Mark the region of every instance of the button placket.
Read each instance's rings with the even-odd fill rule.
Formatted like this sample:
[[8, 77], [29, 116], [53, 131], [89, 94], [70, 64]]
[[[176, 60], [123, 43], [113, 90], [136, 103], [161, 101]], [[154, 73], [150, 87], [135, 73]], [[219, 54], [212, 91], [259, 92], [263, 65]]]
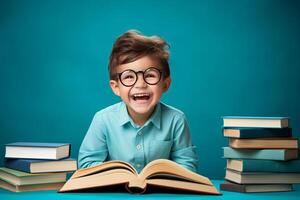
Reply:
[[136, 143], [135, 149], [136, 147], [135, 160], [135, 166], [138, 170], [139, 171], [143, 168], [144, 162], [144, 154], [143, 147], [144, 149], [143, 144], [143, 134], [142, 136], [143, 131], [141, 129], [137, 132], [136, 137], [136, 141], [135, 145]]

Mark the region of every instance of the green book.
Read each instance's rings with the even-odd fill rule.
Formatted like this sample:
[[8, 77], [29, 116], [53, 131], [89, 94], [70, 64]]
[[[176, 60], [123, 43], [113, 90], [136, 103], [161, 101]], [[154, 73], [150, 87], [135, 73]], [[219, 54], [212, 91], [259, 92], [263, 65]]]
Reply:
[[300, 173], [284, 173], [258, 172], [239, 172], [234, 170], [226, 169], [225, 179], [239, 184], [299, 184], [300, 182]]
[[241, 159], [253, 159], [272, 160], [280, 160], [284, 161], [289, 160], [298, 159], [299, 151], [298, 149], [236, 149], [229, 147], [223, 147], [224, 158]]
[[50, 190], [59, 190], [64, 184], [64, 182], [58, 183], [49, 183], [41, 184], [23, 185], [14, 185], [5, 181], [4, 181], [0, 179], [0, 188], [8, 190], [14, 192], [26, 192], [33, 191]]
[[253, 160], [245, 159], [247, 160], [228, 159], [227, 162], [227, 169], [229, 169], [242, 172], [285, 172], [296, 173], [300, 173], [300, 160], [283, 161], [263, 160], [257, 160], [251, 159]]
[[52, 183], [65, 182], [66, 180], [66, 174], [68, 174], [64, 172], [62, 173], [45, 173], [33, 174], [19, 171], [7, 168], [1, 167], [0, 170], [0, 179], [14, 185], [28, 185], [37, 184]]

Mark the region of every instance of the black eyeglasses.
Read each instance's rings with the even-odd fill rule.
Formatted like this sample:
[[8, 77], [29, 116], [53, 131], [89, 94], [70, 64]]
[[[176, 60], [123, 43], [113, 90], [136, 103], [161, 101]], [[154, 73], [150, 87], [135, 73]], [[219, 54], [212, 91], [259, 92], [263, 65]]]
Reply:
[[161, 80], [162, 72], [158, 69], [154, 67], [150, 67], [144, 71], [136, 71], [129, 69], [117, 74], [120, 81], [124, 86], [129, 87], [133, 86], [137, 81], [138, 79], [138, 73], [142, 73], [143, 74], [143, 78], [146, 83], [150, 85], [155, 85]]

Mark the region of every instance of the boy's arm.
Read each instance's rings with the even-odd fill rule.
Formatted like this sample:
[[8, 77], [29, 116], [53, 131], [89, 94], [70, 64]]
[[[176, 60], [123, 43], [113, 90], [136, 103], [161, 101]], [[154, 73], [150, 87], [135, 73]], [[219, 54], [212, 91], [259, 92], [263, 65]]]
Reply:
[[175, 130], [174, 135], [173, 144], [171, 152], [171, 159], [177, 163], [192, 171], [196, 172], [197, 170], [198, 157], [197, 155], [196, 148], [192, 143], [189, 128], [187, 122], [187, 121], [184, 115], [182, 115], [177, 118], [175, 126]]
[[105, 127], [100, 113], [96, 113], [89, 128], [81, 145], [79, 152], [78, 158], [78, 162], [79, 168], [84, 168], [92, 166], [104, 162], [108, 154], [108, 152], [105, 134]]

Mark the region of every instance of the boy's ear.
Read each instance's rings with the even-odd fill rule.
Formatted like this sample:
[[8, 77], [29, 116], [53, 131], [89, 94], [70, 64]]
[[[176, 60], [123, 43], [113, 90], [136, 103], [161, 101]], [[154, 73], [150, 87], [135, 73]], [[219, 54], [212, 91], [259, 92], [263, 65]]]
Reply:
[[168, 77], [163, 80], [163, 85], [164, 83], [163, 88], [163, 92], [166, 92], [169, 88], [171, 84], [171, 77], [170, 76]]
[[110, 80], [110, 86], [113, 91], [115, 94], [115, 95], [120, 96], [120, 90], [118, 84], [116, 80]]

